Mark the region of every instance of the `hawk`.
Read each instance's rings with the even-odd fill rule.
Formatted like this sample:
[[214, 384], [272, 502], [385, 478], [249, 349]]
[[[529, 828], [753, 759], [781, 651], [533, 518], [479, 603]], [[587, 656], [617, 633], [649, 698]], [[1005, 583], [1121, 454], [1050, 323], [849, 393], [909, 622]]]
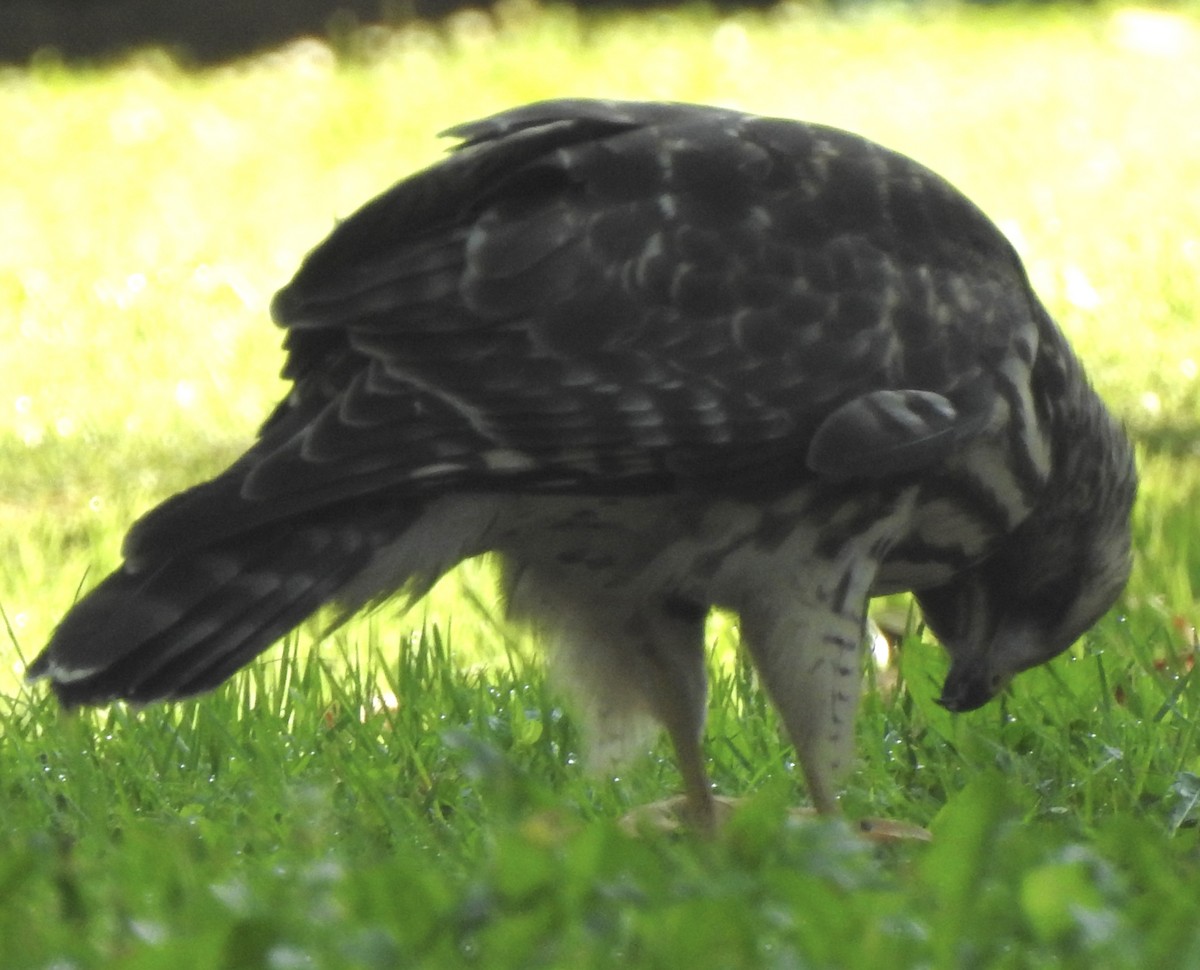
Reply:
[[556, 644], [558, 662], [581, 687], [600, 750], [612, 750], [646, 718], [665, 729], [674, 747], [691, 816], [711, 821], [715, 805], [700, 743], [705, 710], [704, 621], [713, 606], [736, 612], [742, 640], [795, 746], [815, 809], [836, 813], [839, 782], [851, 763], [866, 609], [871, 596], [910, 589], [951, 660], [940, 702], [954, 712], [984, 705], [1017, 673], [1061, 654], [1113, 604], [1130, 572], [1130, 513], [1137, 483], [1130, 445], [1032, 288], [1013, 248], [976, 206], [937, 175], [906, 157], [836, 128], [687, 104], [562, 100], [533, 104], [450, 129], [458, 147], [442, 161], [396, 184], [335, 227], [272, 302], [273, 317], [286, 330], [284, 375], [292, 385], [245, 454], [218, 476], [170, 498], [131, 527], [120, 566], [68, 612], [28, 674], [47, 678], [65, 705], [178, 698], [214, 687], [323, 605], [342, 617], [396, 595], [413, 601], [463, 558], [497, 553], [509, 612]]

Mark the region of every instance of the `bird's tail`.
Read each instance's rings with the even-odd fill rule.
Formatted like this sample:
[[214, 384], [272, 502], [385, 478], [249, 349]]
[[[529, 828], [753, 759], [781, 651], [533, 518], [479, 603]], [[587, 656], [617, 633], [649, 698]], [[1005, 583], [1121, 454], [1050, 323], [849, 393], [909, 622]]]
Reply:
[[65, 705], [96, 704], [118, 699], [140, 702], [187, 696], [214, 687], [349, 586], [370, 565], [380, 549], [397, 538], [419, 515], [419, 510], [332, 509], [299, 522], [282, 520], [216, 542], [127, 561], [78, 602], [59, 624], [46, 648], [29, 667], [29, 678], [49, 678], [58, 697]]

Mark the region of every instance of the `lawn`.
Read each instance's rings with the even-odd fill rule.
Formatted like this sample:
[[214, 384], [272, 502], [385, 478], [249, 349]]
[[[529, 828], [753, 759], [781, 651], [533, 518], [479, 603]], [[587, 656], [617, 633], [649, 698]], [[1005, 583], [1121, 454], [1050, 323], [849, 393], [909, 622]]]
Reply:
[[[1200, 967], [1200, 681], [1192, 674], [1200, 596], [1200, 16], [1111, 9], [817, 13], [801, 7], [724, 19], [708, 12], [589, 19], [512, 3], [499, 21], [463, 15], [443, 29], [356, 33], [193, 74], [153, 51], [112, 66], [65, 67], [50, 56], [0, 75], [0, 607], [0, 964], [6, 968], [419, 967]], [[720, 791], [751, 797], [719, 838], [627, 838], [616, 822], [629, 807], [673, 793], [679, 781], [664, 745], [612, 780], [586, 773], [577, 729], [529, 642], [499, 624], [487, 564], [469, 564], [405, 617], [384, 610], [317, 645], [306, 628], [212, 696], [172, 707], [63, 714], [20, 674], [74, 596], [116, 564], [123, 530], [140, 511], [237, 456], [280, 393], [278, 333], [267, 321], [266, 302], [337, 218], [442, 151], [438, 130], [513, 103], [564, 94], [702, 101], [837, 124], [911, 154], [952, 179], [992, 215], [1022, 251], [1035, 284], [1138, 444], [1143, 483], [1135, 524], [1136, 570], [1122, 602], [1068, 656], [1019, 678], [1010, 697], [958, 718], [933, 704], [945, 661], [902, 597], [879, 605], [904, 641], [885, 667], [869, 663], [857, 768], [843, 798], [849, 816], [889, 816], [929, 826], [934, 842], [870, 847], [839, 824], [794, 821], [786, 810], [805, 796], [776, 720], [738, 654], [733, 620], [714, 616], [708, 751]]]

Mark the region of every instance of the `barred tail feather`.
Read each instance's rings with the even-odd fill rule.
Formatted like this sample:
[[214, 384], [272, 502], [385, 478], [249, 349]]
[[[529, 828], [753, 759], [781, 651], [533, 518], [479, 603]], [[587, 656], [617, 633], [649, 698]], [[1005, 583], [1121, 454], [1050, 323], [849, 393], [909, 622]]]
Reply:
[[45, 650], [29, 668], [29, 678], [48, 677], [64, 705], [94, 704], [119, 699], [142, 702], [187, 696], [214, 687], [325, 604], [333, 600], [369, 566], [378, 550], [401, 534], [419, 513], [346, 510], [311, 518], [302, 524], [283, 522], [209, 546], [187, 550], [175, 557], [147, 557], [139, 569], [127, 564], [111, 574], [74, 607], [58, 626]]

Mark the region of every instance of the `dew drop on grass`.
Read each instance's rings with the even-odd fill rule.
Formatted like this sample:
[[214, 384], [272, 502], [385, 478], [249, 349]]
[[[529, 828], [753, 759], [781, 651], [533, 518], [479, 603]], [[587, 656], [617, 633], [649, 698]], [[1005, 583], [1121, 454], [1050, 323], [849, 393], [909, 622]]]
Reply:
[[286, 944], [277, 944], [268, 951], [265, 965], [272, 970], [300, 970], [318, 965], [311, 954], [297, 946]]
[[345, 869], [336, 859], [324, 859], [311, 864], [303, 870], [302, 875], [306, 883], [320, 885], [336, 883], [342, 881], [345, 877]]
[[131, 933], [141, 941], [151, 945], [160, 944], [166, 941], [169, 935], [167, 929], [160, 923], [151, 920], [139, 919], [131, 919], [128, 924]]
[[236, 878], [223, 882], [210, 884], [210, 891], [215, 898], [231, 911], [237, 914], [248, 914], [252, 912], [254, 901], [253, 894], [243, 880]]

